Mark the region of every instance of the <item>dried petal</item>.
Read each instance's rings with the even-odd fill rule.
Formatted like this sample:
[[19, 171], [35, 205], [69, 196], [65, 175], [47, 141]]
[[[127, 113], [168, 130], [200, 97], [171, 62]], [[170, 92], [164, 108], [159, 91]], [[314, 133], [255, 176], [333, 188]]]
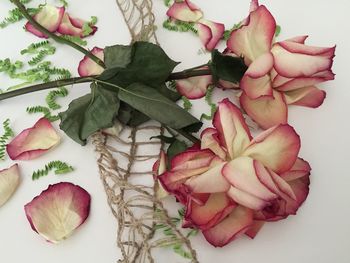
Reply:
[[[86, 21], [76, 18], [71, 17], [68, 13], [65, 13], [61, 22], [57, 30], [60, 34], [66, 35], [77, 36], [82, 38], [88, 36], [84, 34], [84, 30], [83, 28]], [[97, 30], [97, 26], [91, 26], [92, 31], [88, 34], [93, 35]]]
[[20, 182], [20, 176], [18, 167], [17, 163], [9, 168], [0, 171], [0, 207], [4, 205], [10, 198], [13, 195], [17, 188]]
[[[85, 57], [80, 61], [78, 68], [78, 71], [79, 75], [83, 77], [88, 76], [97, 75], [101, 74], [104, 70], [103, 67], [102, 67], [88, 57], [87, 56], [83, 56]], [[103, 61], [104, 59], [104, 53], [103, 49], [96, 47], [94, 47], [91, 51], [91, 53]]]
[[29, 203], [25, 205], [25, 210], [27, 218], [30, 223], [33, 230], [50, 242], [57, 243], [69, 237], [73, 232], [77, 228], [84, 223], [88, 216], [90, 211], [90, 203], [91, 199], [89, 193], [81, 187], [70, 183], [64, 182], [53, 185], [50, 185], [47, 190], [43, 191], [40, 195], [36, 197]]
[[30, 160], [36, 158], [40, 156], [56, 145], [61, 141], [59, 136], [49, 121], [45, 118], [40, 118], [33, 127], [24, 130], [10, 142], [7, 146], [7, 152], [9, 156], [12, 160]]
[[197, 25], [198, 29], [198, 34], [200, 39], [205, 47], [208, 51], [212, 51], [217, 45], [218, 43], [221, 39], [224, 33], [225, 29], [225, 28], [224, 24], [218, 23], [212, 21], [201, 19]]
[[195, 5], [188, 0], [184, 0], [183, 2], [179, 2], [175, 1], [172, 6], [171, 6], [167, 12], [167, 16], [171, 17], [171, 18], [186, 22], [195, 22], [202, 18], [203, 14], [201, 10]]

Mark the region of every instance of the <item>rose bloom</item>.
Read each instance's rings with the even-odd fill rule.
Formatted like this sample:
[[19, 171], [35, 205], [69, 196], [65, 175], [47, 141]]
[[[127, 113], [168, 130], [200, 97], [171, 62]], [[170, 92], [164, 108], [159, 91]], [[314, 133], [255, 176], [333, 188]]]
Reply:
[[335, 79], [332, 69], [335, 47], [326, 48], [309, 46], [305, 45], [306, 36], [301, 36], [279, 42], [274, 43], [274, 38], [276, 30], [276, 23], [274, 18], [264, 5], [259, 6], [258, 0], [253, 0], [251, 6], [251, 11], [249, 17], [242, 22], [242, 26], [238, 29], [233, 31], [227, 43], [228, 50], [233, 53], [230, 55], [243, 56], [246, 63], [249, 67], [240, 83], [240, 88], [244, 91], [240, 97], [240, 104], [250, 117], [263, 128], [266, 129], [278, 124], [282, 124], [287, 123], [288, 117], [288, 110], [287, 105], [297, 105], [315, 108], [321, 105], [325, 99], [326, 93], [318, 89], [315, 85], [322, 82]]
[[176, 197], [186, 208], [183, 226], [201, 229], [208, 242], [214, 246], [222, 247], [244, 233], [253, 238], [265, 222], [281, 220], [292, 214], [295, 214], [308, 195], [310, 167], [308, 163], [298, 157], [300, 146], [300, 139], [292, 127], [287, 124], [280, 124], [265, 131], [255, 138], [251, 136], [250, 132], [239, 109], [226, 98], [219, 105], [213, 120], [213, 128], [206, 128], [201, 135], [201, 145], [190, 148], [186, 151], [175, 156], [171, 161], [169, 170], [162, 173], [158, 178], [165, 190]]

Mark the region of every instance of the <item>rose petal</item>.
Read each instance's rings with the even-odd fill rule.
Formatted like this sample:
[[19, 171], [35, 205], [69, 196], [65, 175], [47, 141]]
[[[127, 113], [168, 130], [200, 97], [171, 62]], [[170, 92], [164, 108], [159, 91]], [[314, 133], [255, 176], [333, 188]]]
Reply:
[[176, 0], [172, 6], [171, 6], [167, 12], [167, 16], [168, 16], [174, 19], [180, 20], [186, 22], [195, 22], [202, 18], [203, 14], [201, 10], [195, 5], [188, 0], [184, 0], [183, 2], [176, 2]]
[[88, 192], [79, 186], [64, 182], [49, 186], [47, 190], [43, 191], [40, 195], [36, 197], [29, 203], [25, 207], [26, 216], [31, 225], [32, 229], [49, 241], [53, 243], [57, 243], [69, 237], [75, 229], [85, 222], [89, 214], [90, 208], [90, 196]]
[[193, 77], [176, 81], [176, 88], [179, 93], [189, 99], [198, 99], [204, 97], [206, 93], [209, 86], [213, 83], [212, 76], [210, 75], [204, 75], [206, 76]]
[[230, 187], [229, 191], [227, 192], [228, 196], [232, 198], [235, 202], [243, 206], [256, 211], [259, 211], [270, 205], [271, 203], [265, 200], [259, 198], [251, 194], [239, 189], [234, 187]]
[[267, 53], [262, 55], [258, 58], [251, 64], [246, 72], [243, 77], [240, 83], [241, 88], [246, 94], [250, 99], [254, 99], [265, 96], [272, 97], [272, 93], [273, 93], [272, 89], [271, 80], [269, 73], [273, 66], [274, 61], [271, 53]]
[[188, 180], [187, 180], [185, 184], [190, 188], [192, 192], [197, 193], [212, 193], [225, 192], [229, 190], [230, 186], [226, 179], [222, 176], [221, 171], [223, 167], [226, 164], [223, 162], [220, 164], [215, 166], [202, 174], [195, 177], [192, 177]]
[[191, 222], [191, 226], [204, 230], [212, 227], [217, 224], [221, 221], [228, 215], [232, 212], [232, 211], [237, 205], [229, 199], [225, 193], [216, 193], [210, 195], [207, 201], [202, 205], [197, 204], [197, 203], [190, 200], [188, 206], [185, 216], [185, 219], [187, 222]]
[[241, 206], [237, 206], [233, 211], [227, 218], [217, 225], [207, 230], [203, 231], [204, 236], [209, 243], [216, 247], [222, 247], [235, 239], [244, 233], [253, 223], [253, 212], [249, 209]]
[[288, 110], [286, 102], [283, 94], [277, 91], [273, 90], [273, 99], [269, 97], [263, 97], [256, 99], [252, 100], [243, 92], [240, 97], [240, 103], [242, 107], [252, 119], [264, 129], [267, 129], [274, 126], [279, 124], [283, 124], [287, 123], [288, 117]]
[[226, 159], [226, 150], [221, 147], [220, 142], [218, 137], [218, 133], [216, 129], [212, 128], [206, 128], [201, 134], [201, 149], [209, 149], [219, 157], [224, 160]]
[[280, 175], [286, 181], [292, 181], [302, 177], [310, 175], [311, 169], [309, 163], [301, 158], [298, 158], [291, 169], [288, 171]]
[[[37, 14], [33, 16], [34, 20], [51, 32], [56, 32], [62, 20], [65, 11], [65, 7], [57, 7], [50, 5], [46, 4]], [[47, 38], [47, 36], [38, 30], [29, 22], [27, 22], [25, 26], [26, 30], [41, 38]]]
[[200, 39], [205, 47], [208, 51], [212, 51], [217, 45], [223, 36], [225, 29], [225, 28], [224, 24], [218, 23], [212, 21], [201, 19], [197, 25], [198, 29], [198, 34]]
[[270, 201], [277, 198], [278, 196], [268, 189], [265, 185], [261, 183], [256, 173], [254, 165], [254, 160], [248, 157], [240, 157], [231, 161], [224, 166], [222, 170], [222, 174], [231, 185], [236, 188], [247, 193], [265, 201]]
[[288, 171], [293, 166], [296, 161], [300, 148], [300, 139], [299, 135], [295, 132], [294, 128], [287, 124], [283, 125], [279, 125], [271, 128], [262, 133], [258, 137], [254, 138], [249, 146], [243, 154], [261, 162], [264, 166], [271, 169], [277, 173], [282, 173]]
[[308, 35], [303, 35], [305, 36], [297, 36], [286, 40], [284, 41], [294, 42], [302, 44], [304, 44], [306, 40], [308, 37]]
[[[153, 166], [152, 169], [154, 175], [156, 180], [158, 180], [158, 176], [159, 176], [165, 172], [166, 172], [167, 164], [167, 158], [165, 153], [163, 152], [165, 151], [161, 151], [160, 154], [159, 160], [156, 161]], [[161, 184], [158, 184], [158, 187], [156, 192], [156, 196], [160, 199], [162, 199], [168, 196], [169, 195], [168, 193]]]
[[[85, 37], [83, 27], [86, 22], [80, 19], [71, 17], [68, 13], [65, 13], [61, 22], [57, 30], [60, 34], [65, 35], [77, 36], [82, 38]], [[89, 33], [89, 35], [93, 35], [97, 30], [97, 26], [92, 26], [92, 28], [91, 26], [92, 32]]]
[[255, 237], [264, 225], [266, 223], [263, 221], [258, 221], [254, 220], [252, 226], [244, 233], [248, 236], [253, 239], [255, 238]]
[[330, 70], [332, 66], [335, 49], [335, 47], [331, 48], [323, 48], [307, 46], [299, 43], [284, 41], [275, 44], [271, 50], [274, 56], [275, 62], [274, 66], [277, 72], [281, 75], [288, 78], [302, 77], [306, 77], [311, 76], [316, 73], [323, 71]]
[[219, 103], [218, 108], [215, 114], [213, 119], [213, 123], [214, 127], [218, 130], [218, 137], [222, 146], [225, 147], [227, 152], [231, 159], [233, 159], [240, 155], [250, 143], [251, 137], [249, 129], [245, 122], [245, 121], [241, 112], [236, 106], [227, 99], [224, 99]]
[[10, 198], [13, 195], [17, 188], [20, 182], [20, 176], [18, 166], [16, 163], [15, 165], [13, 165], [9, 168], [8, 169], [0, 170], [0, 207], [4, 205]]
[[275, 32], [276, 24], [275, 20], [271, 14], [265, 6], [259, 6], [256, 10], [250, 13], [248, 20], [248, 24], [238, 29], [233, 31], [227, 43], [228, 48], [232, 51], [239, 56], [244, 56], [246, 64], [248, 65], [260, 56], [270, 51], [272, 42]]
[[33, 127], [24, 130], [9, 143], [6, 148], [9, 156], [12, 160], [30, 160], [36, 158], [40, 156], [56, 145], [60, 142], [60, 138], [49, 121], [45, 118], [42, 118], [37, 121]]
[[[80, 61], [78, 68], [78, 71], [79, 75], [83, 77], [88, 76], [97, 75], [101, 74], [104, 70], [103, 67], [102, 67], [88, 57], [87, 56], [83, 56], [85, 57]], [[104, 53], [103, 49], [96, 47], [94, 47], [91, 51], [91, 53], [103, 61], [104, 59]]]
[[307, 107], [316, 108], [320, 106], [323, 102], [326, 96], [326, 92], [321, 90], [314, 86], [309, 86], [311, 87], [306, 87], [295, 90], [284, 92], [287, 104], [294, 105], [304, 106]]

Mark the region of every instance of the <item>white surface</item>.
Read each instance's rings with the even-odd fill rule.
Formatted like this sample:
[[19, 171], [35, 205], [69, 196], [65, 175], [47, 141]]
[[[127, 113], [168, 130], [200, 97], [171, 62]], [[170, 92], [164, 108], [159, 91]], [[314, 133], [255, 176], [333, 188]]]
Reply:
[[[228, 262], [251, 263], [255, 262], [284, 263], [330, 263], [350, 263], [350, 222], [350, 182], [348, 165], [350, 141], [350, 127], [348, 115], [350, 111], [350, 101], [348, 64], [350, 60], [350, 44], [348, 16], [350, 2], [345, 0], [297, 0], [291, 1], [261, 0], [271, 11], [282, 28], [280, 39], [306, 34], [310, 35], [308, 43], [320, 46], [330, 46], [337, 44], [336, 58], [333, 69], [337, 75], [335, 81], [321, 85], [327, 92], [327, 98], [322, 106], [315, 110], [298, 107], [290, 108], [290, 122], [302, 137], [302, 148], [300, 156], [308, 160], [313, 168], [311, 190], [308, 198], [297, 215], [280, 222], [267, 224], [253, 242], [243, 237], [222, 249], [215, 249], [206, 243], [201, 234], [193, 240], [199, 254], [200, 262]], [[22, 183], [16, 194], [0, 211], [0, 262], [72, 263], [77, 262], [91, 263], [102, 262], [114, 262], [120, 256], [115, 244], [116, 223], [107, 205], [95, 162], [95, 156], [91, 145], [82, 147], [72, 142], [61, 132], [63, 140], [61, 145], [51, 152], [36, 160], [20, 163], [22, 174]], [[59, 245], [49, 244], [31, 230], [22, 207], [50, 184], [65, 180], [79, 184], [91, 193], [92, 197], [91, 215], [86, 223], [69, 239]], [[86, 19], [93, 15], [99, 16], [99, 31], [89, 42], [90, 47], [97, 45], [101, 47], [117, 43], [129, 43], [129, 37], [122, 19], [113, 0], [78, 0], [70, 2], [69, 11], [73, 14]], [[183, 62], [178, 69], [198, 64], [207, 60], [207, 56], [196, 54], [201, 47], [199, 40], [189, 33], [176, 33], [163, 30], [161, 26], [166, 10], [161, 0], [154, 0], [156, 17], [159, 25], [158, 36], [161, 44], [173, 59]], [[46, 91], [8, 100], [0, 103], [0, 122], [9, 116], [16, 133], [30, 126], [38, 119], [38, 115], [27, 115], [25, 108], [31, 105], [44, 104]], [[229, 27], [247, 15], [249, 1], [233, 0], [200, 1], [195, 1], [203, 10], [207, 18], [225, 23]], [[20, 30], [22, 24], [17, 24], [0, 31], [0, 57], [20, 58], [19, 51], [38, 39]], [[67, 161], [76, 168], [76, 172], [62, 176], [51, 175], [33, 183], [30, 178], [33, 170], [40, 168], [46, 163], [57, 159]], [[60, 46], [54, 60], [54, 64], [69, 67], [74, 72], [81, 55], [67, 47]], [[68, 99], [61, 102], [66, 105], [69, 100], [88, 92], [88, 85], [80, 85], [72, 88]], [[10, 6], [9, 1], [0, 1], [0, 17], [4, 16]], [[1, 89], [12, 83], [0, 74]], [[161, 258], [160, 262], [180, 262], [181, 258]], [[12, 162], [8, 160], [0, 163], [0, 169], [9, 166]], [[204, 106], [194, 113], [199, 116], [201, 110], [207, 112], [208, 108]], [[221, 92], [217, 92], [219, 98], [225, 96]]]

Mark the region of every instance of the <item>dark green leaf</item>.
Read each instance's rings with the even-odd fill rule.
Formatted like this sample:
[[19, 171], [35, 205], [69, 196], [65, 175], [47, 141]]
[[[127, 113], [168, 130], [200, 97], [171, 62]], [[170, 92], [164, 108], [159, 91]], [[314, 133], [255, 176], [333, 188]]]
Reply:
[[86, 145], [86, 139], [93, 133], [101, 129], [110, 127], [114, 124], [114, 120], [117, 114], [119, 107], [119, 100], [116, 93], [104, 89], [92, 83], [91, 87], [92, 91], [91, 93], [74, 100], [69, 105], [68, 110], [59, 114], [61, 120], [60, 127], [65, 133], [75, 141], [82, 145]]
[[104, 52], [104, 62], [107, 68], [107, 69], [119, 67], [117, 68], [125, 68], [132, 61], [133, 53], [133, 47], [129, 45], [128, 46], [120, 45], [115, 45], [113, 46], [105, 47]]
[[150, 118], [142, 113], [133, 108], [127, 104], [123, 102], [121, 102], [117, 117], [119, 121], [120, 121], [124, 124], [129, 126], [134, 127], [138, 126], [150, 120]]
[[187, 149], [187, 145], [182, 141], [176, 139], [169, 147], [167, 151], [168, 160], [171, 161], [172, 158], [176, 155], [180, 153], [185, 151]]
[[210, 65], [210, 69], [211, 69], [214, 80], [216, 82], [220, 79], [228, 81], [235, 83], [239, 82], [242, 78], [247, 69], [247, 67], [244, 63], [243, 59], [244, 58], [227, 56], [222, 54], [217, 50], [213, 50], [212, 53], [212, 61]]
[[140, 83], [134, 83], [125, 90], [119, 90], [118, 97], [127, 104], [151, 118], [171, 128], [176, 129], [180, 129], [188, 127], [193, 125], [197, 126], [201, 126], [203, 124], [201, 122], [175, 103], [162, 95], [154, 89], [150, 87]]
[[175, 140], [176, 142], [176, 138], [172, 137], [165, 136], [163, 135], [159, 135], [157, 136], [153, 136], [149, 138], [152, 139], [158, 139], [165, 143], [170, 144], [174, 142]]

